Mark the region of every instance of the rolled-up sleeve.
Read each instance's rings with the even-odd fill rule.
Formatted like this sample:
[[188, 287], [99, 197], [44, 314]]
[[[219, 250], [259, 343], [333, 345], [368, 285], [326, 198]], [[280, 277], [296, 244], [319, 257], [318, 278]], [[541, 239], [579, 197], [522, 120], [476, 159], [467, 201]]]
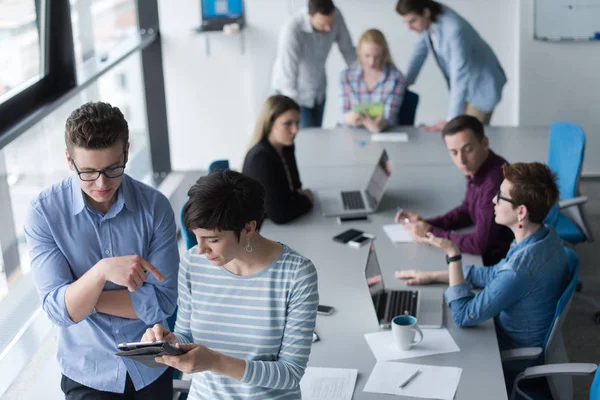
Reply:
[[67, 327], [76, 323], [70, 317], [65, 302], [65, 294], [68, 287], [74, 280], [73, 275], [67, 260], [54, 239], [47, 220], [42, 210], [34, 205], [31, 205], [26, 216], [24, 231], [29, 250], [30, 262], [33, 280], [42, 304], [42, 308], [54, 324], [63, 327]]
[[177, 276], [179, 261], [174, 215], [169, 201], [162, 195], [158, 200], [154, 213], [154, 230], [146, 259], [164, 275], [164, 282], [160, 282], [148, 272], [148, 280], [138, 289], [130, 294], [133, 309], [140, 320], [149, 325], [161, 322], [175, 311], [177, 296]]
[[[504, 267], [496, 273], [495, 277], [486, 285], [481, 292], [476, 295], [472, 292], [467, 282], [452, 286], [447, 289], [444, 295], [446, 302], [452, 310], [453, 320], [457, 326], [471, 326], [476, 325], [496, 316], [503, 310], [508, 308], [522, 297], [528, 290], [528, 280], [520, 278], [518, 273], [511, 268]], [[473, 267], [467, 272], [472, 273]]]

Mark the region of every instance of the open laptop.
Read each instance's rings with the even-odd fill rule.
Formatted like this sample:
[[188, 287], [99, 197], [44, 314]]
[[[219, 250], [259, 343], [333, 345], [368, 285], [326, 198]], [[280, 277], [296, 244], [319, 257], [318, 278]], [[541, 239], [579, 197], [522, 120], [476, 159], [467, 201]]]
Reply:
[[387, 152], [383, 150], [365, 190], [356, 190], [342, 191], [338, 190], [330, 191], [319, 191], [317, 194], [321, 205], [323, 216], [348, 216], [363, 215], [375, 212], [380, 203], [384, 193], [386, 185], [392, 172], [391, 165]]
[[436, 328], [441, 328], [443, 324], [443, 302], [441, 294], [437, 291], [433, 290], [432, 291], [413, 289], [407, 290], [386, 290], [380, 268], [375, 251], [374, 242], [371, 242], [370, 248], [365, 268], [365, 275], [380, 327], [385, 328], [390, 328], [392, 319], [397, 316], [407, 313], [417, 318], [419, 327]]

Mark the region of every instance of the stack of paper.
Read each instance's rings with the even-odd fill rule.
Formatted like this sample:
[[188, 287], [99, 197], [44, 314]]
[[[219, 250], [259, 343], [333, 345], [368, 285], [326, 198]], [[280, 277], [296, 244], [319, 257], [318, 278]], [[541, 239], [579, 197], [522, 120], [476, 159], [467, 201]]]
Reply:
[[412, 240], [411, 234], [406, 230], [402, 224], [392, 224], [383, 226], [383, 229], [391, 241], [396, 243], [411, 242]]
[[353, 395], [357, 378], [358, 370], [354, 369], [323, 368], [307, 367], [304, 375], [300, 382], [301, 394], [303, 400], [351, 400]]
[[[392, 362], [378, 362], [375, 366], [363, 390], [365, 392], [379, 393], [422, 398], [450, 400], [454, 398], [460, 379], [462, 372], [462, 368], [450, 367], [443, 367]], [[399, 385], [415, 372], [418, 368], [419, 372], [401, 389]]]
[[398, 133], [379, 133], [371, 135], [371, 142], [407, 142], [409, 138], [407, 133], [402, 132]]
[[460, 351], [454, 340], [447, 329], [422, 329], [424, 335], [422, 342], [414, 346], [408, 350], [401, 350], [394, 344], [391, 330], [365, 334], [365, 338], [371, 349], [377, 361], [387, 361], [411, 358]]

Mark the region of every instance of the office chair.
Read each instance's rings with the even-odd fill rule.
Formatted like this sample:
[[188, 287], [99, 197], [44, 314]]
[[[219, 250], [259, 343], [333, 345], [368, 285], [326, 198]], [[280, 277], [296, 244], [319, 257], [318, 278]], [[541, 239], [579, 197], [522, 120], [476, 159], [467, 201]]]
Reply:
[[598, 369], [596, 364], [588, 363], [563, 363], [559, 364], [549, 364], [527, 368], [525, 371], [518, 375], [515, 381], [510, 399], [513, 400], [517, 399], [532, 400], [536, 398], [531, 396], [519, 387], [520, 382], [530, 379], [545, 377], [564, 376], [589, 375], [596, 372], [590, 389], [589, 400], [600, 400], [600, 369]]
[[409, 90], [406, 90], [403, 99], [398, 115], [398, 125], [406, 125], [413, 126], [415, 122], [416, 111], [419, 101], [419, 95]]
[[[579, 276], [579, 259], [576, 253], [572, 249], [565, 247], [569, 262], [569, 266], [570, 278], [569, 283], [557, 303], [554, 317], [547, 334], [542, 347], [520, 348], [508, 350], [501, 352], [501, 358], [503, 363], [524, 360], [537, 360], [537, 364], [546, 366], [556, 363], [566, 363], [568, 359], [561, 333], [561, 329], [571, 304]], [[547, 378], [550, 391], [554, 400], [572, 400], [573, 395], [572, 380], [571, 376], [559, 375], [552, 375]], [[529, 376], [528, 380], [535, 376]], [[521, 376], [523, 372], [516, 377]], [[532, 397], [536, 397], [534, 393]], [[515, 386], [517, 382], [515, 379]]]

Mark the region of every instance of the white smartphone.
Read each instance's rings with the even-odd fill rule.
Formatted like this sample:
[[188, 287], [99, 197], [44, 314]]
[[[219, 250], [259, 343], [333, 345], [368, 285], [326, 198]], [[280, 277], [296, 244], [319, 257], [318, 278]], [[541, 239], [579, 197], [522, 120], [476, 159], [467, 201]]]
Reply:
[[374, 236], [369, 234], [363, 233], [362, 235], [347, 242], [348, 245], [355, 248], [359, 248], [365, 244], [369, 243], [373, 238], [374, 240]]
[[319, 304], [317, 310], [317, 314], [326, 315], [331, 315], [333, 312], [335, 307], [324, 305]]

